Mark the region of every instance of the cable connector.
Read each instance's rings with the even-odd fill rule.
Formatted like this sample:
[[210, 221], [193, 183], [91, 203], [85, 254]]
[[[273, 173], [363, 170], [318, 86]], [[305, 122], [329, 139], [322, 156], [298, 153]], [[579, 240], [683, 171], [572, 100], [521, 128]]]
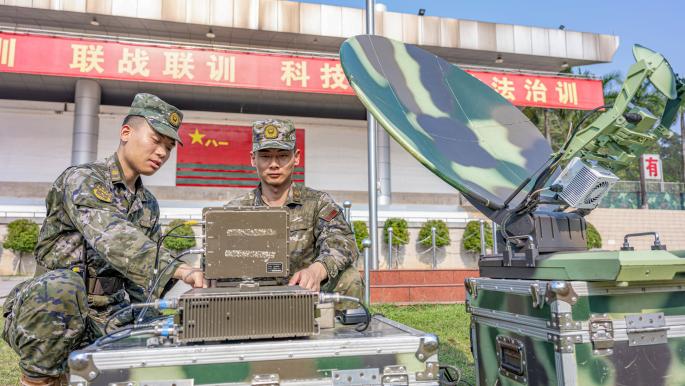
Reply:
[[178, 329], [174, 326], [167, 326], [166, 324], [161, 326], [155, 327], [155, 333], [156, 335], [165, 337], [174, 336], [178, 334]]
[[178, 306], [178, 300], [177, 298], [173, 298], [171, 299], [159, 299], [154, 302], [154, 306], [153, 307], [159, 310], [172, 309], [176, 309]]
[[319, 295], [319, 302], [322, 303], [337, 303], [342, 301], [341, 299], [341, 295], [338, 293], [332, 293], [320, 292]]

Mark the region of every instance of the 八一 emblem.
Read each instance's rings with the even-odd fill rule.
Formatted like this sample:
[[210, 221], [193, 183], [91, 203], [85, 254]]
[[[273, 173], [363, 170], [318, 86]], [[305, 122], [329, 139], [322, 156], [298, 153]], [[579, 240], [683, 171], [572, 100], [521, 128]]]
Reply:
[[278, 131], [275, 126], [271, 125], [270, 125], [266, 127], [264, 133], [265, 138], [269, 139], [273, 139], [277, 138], [278, 134]]
[[168, 122], [175, 127], [177, 127], [178, 126], [180, 122], [180, 118], [178, 114], [179, 113], [173, 112], [169, 115], [168, 120]]

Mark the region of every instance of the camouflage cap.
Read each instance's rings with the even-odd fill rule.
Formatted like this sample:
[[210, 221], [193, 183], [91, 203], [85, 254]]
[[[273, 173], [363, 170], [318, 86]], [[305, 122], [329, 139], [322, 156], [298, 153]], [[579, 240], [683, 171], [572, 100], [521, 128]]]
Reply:
[[152, 128], [159, 133], [175, 140], [182, 144], [178, 131], [182, 121], [183, 115], [181, 111], [175, 107], [171, 105], [154, 95], [145, 93], [138, 93], [134, 98], [129, 111], [128, 115], [140, 116], [146, 119]]
[[296, 141], [295, 129], [293, 123], [288, 120], [268, 119], [253, 122], [252, 126], [253, 140], [253, 151], [271, 148], [277, 149], [294, 150]]

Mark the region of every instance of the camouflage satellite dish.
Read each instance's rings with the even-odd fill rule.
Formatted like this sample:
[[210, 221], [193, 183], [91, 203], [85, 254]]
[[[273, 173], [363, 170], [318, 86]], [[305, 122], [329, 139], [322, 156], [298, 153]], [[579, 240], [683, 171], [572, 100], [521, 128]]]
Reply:
[[670, 99], [675, 99], [677, 95], [675, 77], [673, 70], [667, 60], [660, 54], [650, 49], [637, 44], [633, 46], [633, 54], [636, 61], [644, 60], [647, 67], [653, 72], [648, 77], [650, 81], [656, 89], [665, 95]]
[[[341, 62], [349, 82], [364, 105], [393, 138], [426, 167], [446, 182], [460, 191], [475, 205], [490, 217], [499, 209], [516, 207], [525, 197], [532, 185], [528, 182], [549, 159], [553, 151], [538, 130], [521, 112], [498, 93], [474, 77], [439, 57], [417, 47], [377, 36], [363, 35], [348, 39], [342, 44], [340, 52]], [[521, 191], [516, 193], [520, 185], [525, 185]]]

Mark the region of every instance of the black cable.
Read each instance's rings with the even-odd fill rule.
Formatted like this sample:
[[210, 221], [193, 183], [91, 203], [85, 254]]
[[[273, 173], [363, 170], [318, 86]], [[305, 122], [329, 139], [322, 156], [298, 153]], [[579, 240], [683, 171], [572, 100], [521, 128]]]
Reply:
[[[156, 251], [154, 266], [154, 270], [155, 274], [158, 271], [159, 267], [159, 257], [163, 241], [167, 236], [171, 235], [172, 232], [181, 227], [185, 225], [189, 225], [187, 221], [173, 227], [173, 228], [169, 230], [165, 233], [157, 240]], [[180, 237], [184, 238], [188, 236], [174, 236], [176, 237]]]
[[119, 340], [129, 337], [131, 332], [133, 331], [133, 327], [127, 327], [120, 329], [108, 334], [104, 335], [96, 340], [95, 339], [94, 346], [101, 346], [107, 344], [113, 343]]
[[371, 315], [368, 309], [364, 303], [359, 299], [355, 297], [343, 295], [337, 295], [337, 301], [350, 301], [358, 304], [365, 311], [366, 321], [355, 326], [355, 330], [358, 332], [362, 332], [366, 330], [370, 323], [371, 319]]
[[105, 334], [109, 334], [109, 326], [112, 321], [118, 316], [126, 311], [130, 310], [131, 312], [132, 317], [133, 321], [135, 321], [134, 312], [133, 314], [133, 309], [130, 305], [125, 307], [118, 310], [109, 317], [106, 322], [104, 326], [104, 330]]
[[608, 105], [603, 105], [596, 108], [586, 113], [573, 128], [570, 135], [569, 135], [568, 139], [565, 143], [563, 147], [562, 145], [561, 151], [565, 151], [570, 143], [574, 135], [575, 135], [579, 128], [582, 123], [589, 118], [589, 116], [601, 109], [609, 109], [613, 108], [613, 104], [606, 104]]
[[[438, 380], [439, 384], [443, 386], [457, 386], [461, 379], [461, 373], [459, 369], [454, 366], [448, 365], [439, 365], [439, 369]], [[453, 369], [456, 373], [456, 379], [450, 374], [449, 369]]]
[[94, 343], [94, 345], [99, 347], [110, 344], [114, 343], [120, 340], [139, 335], [154, 334], [156, 329], [146, 326], [142, 328], [128, 327], [121, 329], [115, 331], [110, 334], [105, 335], [97, 339]]
[[[190, 253], [191, 249], [176, 256], [172, 256], [172, 261], [167, 264], [162, 271], [158, 273], [154, 279], [152, 284], [148, 290], [148, 296], [146, 299], [146, 303], [150, 303], [157, 287], [161, 279], [169, 268], [177, 261], [182, 257]], [[139, 315], [137, 322], [142, 321], [142, 319], [147, 312], [147, 306], [143, 308], [143, 309]]]
[[131, 304], [127, 306], [116, 311], [116, 312], [109, 316], [104, 326], [104, 331], [107, 335], [109, 332], [109, 326], [112, 321], [118, 316], [129, 310], [131, 311], [132, 319], [134, 323], [134, 327], [136, 327], [135, 324], [134, 310], [140, 308], [147, 308], [155, 303], [134, 303], [136, 304]]
[[[557, 157], [551, 162], [549, 166], [544, 169], [536, 179], [531, 191], [535, 192], [541, 189], [557, 168], [562, 157], [570, 144], [572, 139], [576, 134], [583, 123], [594, 113], [601, 109], [609, 109], [614, 106], [609, 104], [597, 107], [584, 115], [573, 128], [570, 133], [568, 139], [557, 153]], [[539, 203], [539, 191], [535, 197], [530, 197], [522, 202], [513, 212], [518, 214], [531, 212]]]

